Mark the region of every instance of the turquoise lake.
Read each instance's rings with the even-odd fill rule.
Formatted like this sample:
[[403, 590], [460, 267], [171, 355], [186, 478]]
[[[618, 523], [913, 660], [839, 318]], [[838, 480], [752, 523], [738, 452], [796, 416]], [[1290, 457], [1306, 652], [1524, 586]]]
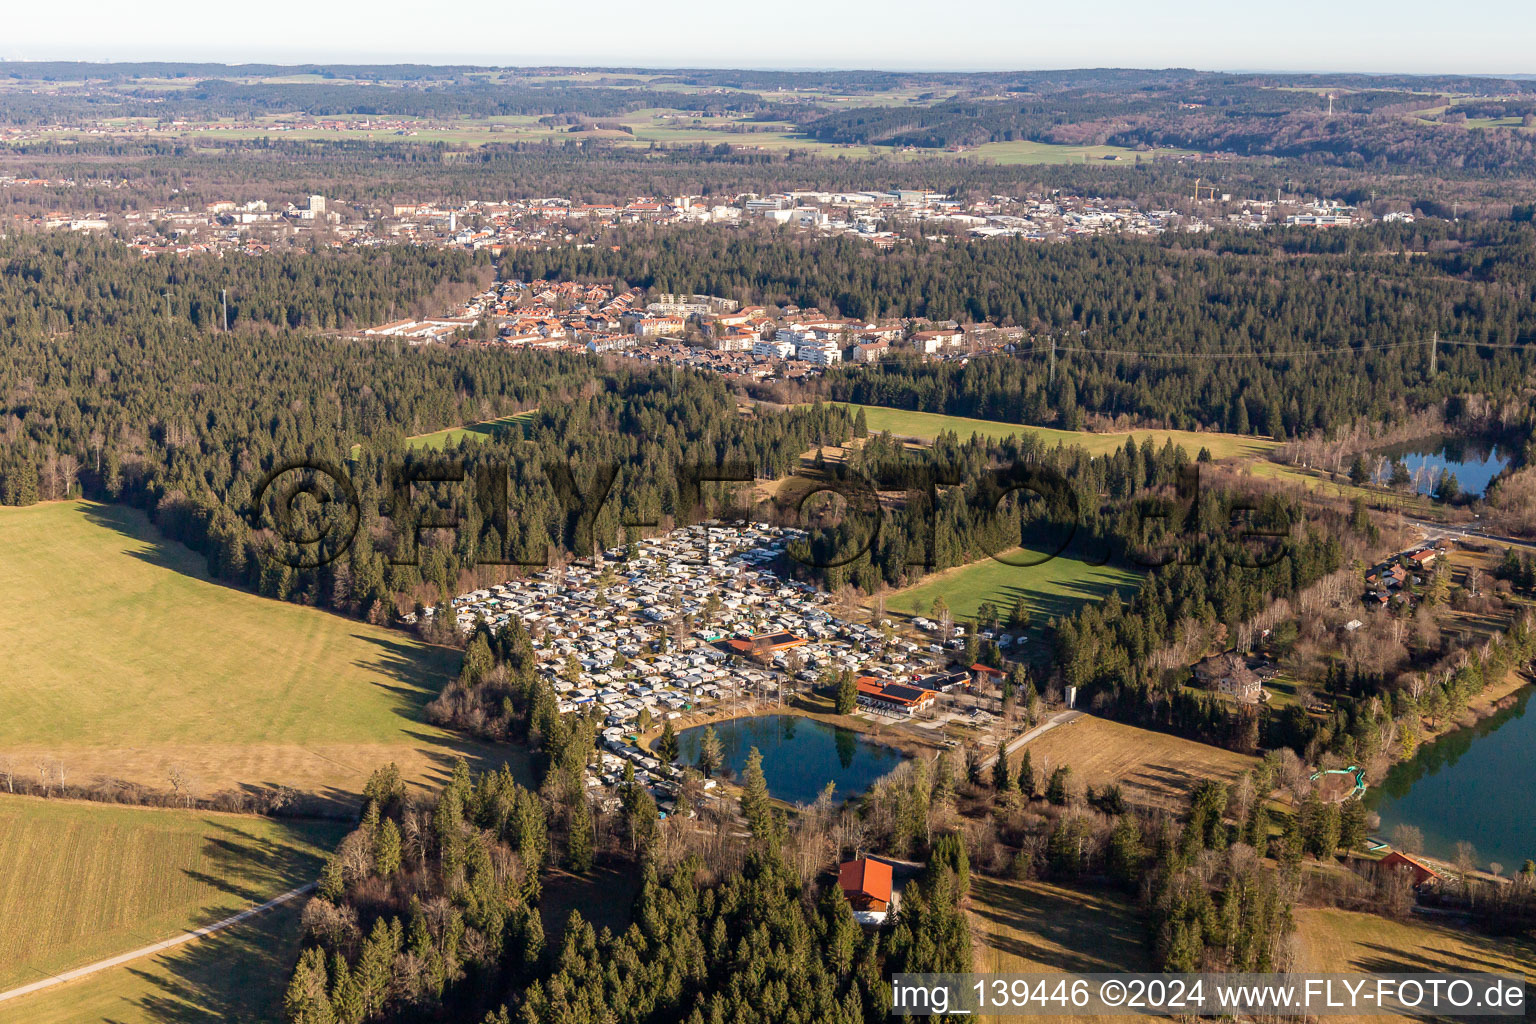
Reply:
[[1423, 831], [1426, 854], [1453, 861], [1458, 840], [1473, 843], [1479, 867], [1498, 861], [1506, 873], [1519, 870], [1526, 858], [1536, 858], [1536, 713], [1527, 713], [1533, 688], [1521, 690], [1516, 703], [1470, 727], [1458, 729], [1421, 748], [1414, 758], [1393, 767], [1381, 784], [1367, 793], [1366, 803], [1383, 818], [1379, 834], [1390, 840], [1393, 827], [1404, 822]]

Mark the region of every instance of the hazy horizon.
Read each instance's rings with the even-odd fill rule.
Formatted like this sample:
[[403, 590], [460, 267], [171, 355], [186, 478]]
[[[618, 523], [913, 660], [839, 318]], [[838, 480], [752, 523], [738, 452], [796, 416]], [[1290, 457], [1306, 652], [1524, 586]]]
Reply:
[[400, 63], [679, 69], [993, 71], [1176, 67], [1234, 73], [1468, 75], [1515, 78], [1536, 75], [1536, 16], [1518, 0], [1466, 0], [1449, 20], [1442, 5], [1425, 0], [1298, 0], [1278, 13], [1198, 0], [1159, 10], [1134, 0], [1103, 0], [1088, 17], [1060, 6], [999, 0], [961, 0], [941, 10], [909, 0], [848, 0], [836, 6], [797, 0], [762, 9], [728, 8], [686, 0], [664, 0], [635, 9], [610, 0], [593, 0], [575, 21], [560, 7], [529, 7], [512, 12], [483, 0], [456, 0], [434, 7], [429, 24], [417, 5], [387, 0], [368, 6], [273, 0], [261, 6], [259, 22], [245, 10], [166, 0], [129, 5], [83, 0], [68, 13], [72, 25], [90, 26], [87, 32], [60, 31], [57, 11], [30, 4], [9, 15], [3, 60], [316, 64]]
[[464, 59], [348, 56], [335, 59], [249, 56], [244, 58], [174, 57], [155, 55], [111, 57], [0, 55], [0, 63], [40, 64], [62, 62], [104, 66], [138, 64], [204, 64], [228, 67], [268, 65], [279, 68], [393, 66], [441, 67], [464, 66], [508, 71], [531, 70], [566, 70], [599, 73], [655, 73], [740, 70], [797, 73], [856, 73], [860, 72], [958, 74], [993, 74], [1121, 70], [1150, 72], [1180, 70], [1214, 74], [1255, 75], [1466, 77], [1518, 80], [1536, 79], [1536, 71], [1459, 70], [1425, 71], [1405, 69], [1364, 70], [1345, 67], [1228, 67], [1179, 64], [1088, 64], [993, 66], [922, 65], [808, 65], [752, 63], [671, 63], [661, 64], [583, 63], [559, 60], [515, 62]]

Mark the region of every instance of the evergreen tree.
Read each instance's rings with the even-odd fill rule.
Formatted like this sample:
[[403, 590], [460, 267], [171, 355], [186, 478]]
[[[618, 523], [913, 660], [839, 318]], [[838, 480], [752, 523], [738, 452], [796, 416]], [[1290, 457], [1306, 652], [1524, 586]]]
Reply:
[[1344, 804], [1341, 810], [1338, 845], [1346, 851], [1358, 851], [1364, 848], [1368, 830], [1368, 811], [1359, 799], [1351, 799]]
[[1057, 805], [1065, 805], [1069, 799], [1070, 768], [1064, 765], [1056, 768], [1052, 771], [1046, 788], [1046, 799], [1051, 803]]
[[956, 880], [956, 893], [962, 899], [970, 890], [970, 869], [969, 858], [963, 835], [958, 832], [947, 832], [939, 837], [935, 843], [928, 864], [937, 868], [942, 868], [953, 873]]
[[724, 763], [723, 746], [711, 724], [706, 729], [701, 741], [697, 762], [697, 766], [706, 779], [713, 777], [714, 773], [720, 770]]
[[857, 690], [856, 677], [852, 670], [844, 670], [839, 675], [835, 695], [835, 712], [842, 715], [852, 714], [857, 709]]
[[385, 879], [392, 878], [400, 869], [402, 861], [401, 838], [398, 828], [392, 818], [384, 818], [380, 824], [374, 846], [375, 852], [375, 869], [377, 874]]
[[364, 1018], [367, 1007], [363, 990], [341, 952], [337, 951], [332, 955], [330, 1003], [335, 1013], [336, 1024], [359, 1024]]
[[585, 874], [593, 864], [594, 846], [593, 821], [590, 807], [584, 794], [577, 794], [569, 813], [569, 832], [567, 840], [566, 863], [569, 870], [576, 874]]
[[374, 927], [364, 945], [358, 960], [354, 981], [360, 993], [364, 1018], [376, 1015], [383, 1009], [389, 990], [394, 959], [396, 953], [389, 926], [383, 918], [375, 919]]
[[1110, 875], [1125, 888], [1133, 889], [1140, 883], [1145, 856], [1140, 820], [1133, 814], [1122, 814], [1117, 820], [1110, 837], [1107, 855], [1107, 865]]
[[1026, 744], [1017, 775], [1017, 785], [1022, 794], [1029, 799], [1033, 799], [1039, 795], [1038, 778], [1032, 762], [1032, 754]]
[[321, 876], [317, 892], [319, 896], [333, 903], [340, 903], [345, 894], [345, 878], [340, 858], [333, 852], [326, 860], [322, 867]]
[[337, 1017], [332, 1007], [329, 991], [329, 980], [324, 949], [312, 946], [304, 950], [286, 991], [284, 999], [284, 1011], [290, 1024], [336, 1024]]
[[664, 764], [671, 765], [676, 763], [679, 755], [679, 745], [675, 729], [670, 719], [665, 722], [656, 750], [659, 758]]
[[632, 763], [625, 762], [625, 780], [621, 790], [621, 795], [626, 830], [630, 838], [632, 851], [638, 854], [648, 851], [656, 839], [659, 820], [659, 814], [654, 798], [648, 789], [635, 782]]
[[771, 800], [762, 767], [762, 754], [754, 747], [750, 750], [744, 769], [741, 808], [750, 832], [762, 848], [775, 849], [780, 836], [776, 813]]

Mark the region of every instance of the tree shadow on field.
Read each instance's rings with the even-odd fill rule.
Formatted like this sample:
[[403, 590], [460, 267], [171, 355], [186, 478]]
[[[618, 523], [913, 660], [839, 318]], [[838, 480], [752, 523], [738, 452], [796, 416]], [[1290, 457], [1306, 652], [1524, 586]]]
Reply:
[[[305, 846], [311, 842], [323, 848], [332, 845], [346, 829], [341, 823], [282, 826], [282, 834], [275, 836], [255, 835], [227, 822], [207, 819], [204, 823], [213, 833], [204, 842], [203, 853], [212, 871], [184, 868], [184, 874], [210, 888], [237, 897], [243, 910], [246, 905], [259, 903], [317, 877], [322, 863], [322, 855]], [[199, 924], [205, 925], [229, 915], [229, 910], [211, 910], [212, 917], [199, 919]]]
[[374, 661], [359, 660], [353, 663], [358, 667], [370, 671], [382, 671], [401, 684], [427, 694], [428, 701], [450, 680], [457, 675], [462, 654], [454, 649], [429, 645], [402, 633], [383, 635], [354, 631], [350, 638], [377, 649], [379, 653]]
[[[1425, 972], [1454, 973], [1529, 973], [1536, 962], [1536, 950], [1529, 941], [1514, 937], [1491, 938], [1472, 931], [1419, 924], [1420, 928], [1431, 927], [1464, 948], [1457, 950], [1420, 947], [1412, 950], [1370, 942], [1361, 943], [1359, 954], [1353, 957], [1348, 966], [1370, 973], [1402, 973]], [[1496, 952], [1504, 955], [1507, 959], [1496, 959]], [[1524, 969], [1516, 972], [1512, 963]]]
[[305, 900], [301, 897], [139, 965], [124, 967], [145, 991], [134, 1000], [139, 1011], [150, 1019], [167, 1024], [266, 1024], [283, 1020], [282, 997], [298, 953], [300, 917]]
[[424, 758], [432, 767], [426, 782], [431, 788], [441, 785], [449, 779], [458, 760], [463, 759], [473, 772], [496, 771], [506, 764], [519, 784], [536, 788], [529, 750], [519, 742], [496, 743], [476, 741], [456, 734], [437, 736], [422, 732], [407, 730], [404, 735], [421, 744]]
[[[1123, 598], [1133, 592], [1140, 583], [1140, 577], [1126, 579], [1073, 579], [1052, 581], [1053, 593], [1024, 583], [1006, 583], [988, 597], [1004, 616], [1021, 600], [1037, 624], [1042, 624], [1052, 618], [1060, 619], [1070, 615], [1083, 605], [1104, 600], [1117, 590]], [[1102, 569], [1109, 572], [1128, 568], [1111, 563]], [[1017, 571], [1024, 574], [1030, 567], [1020, 566]]]
[[80, 503], [77, 508], [88, 522], [140, 544], [123, 547], [122, 554], [159, 568], [166, 569], [211, 585], [247, 593], [245, 589], [211, 576], [208, 572], [206, 558], [188, 547], [163, 535], [144, 512], [130, 506], [118, 504]]
[[1055, 891], [1042, 888], [1014, 889], [999, 882], [973, 876], [972, 914], [982, 922], [990, 948], [1056, 970], [1078, 973], [1146, 969], [1145, 924], [1131, 909], [1114, 900], [1076, 891]]

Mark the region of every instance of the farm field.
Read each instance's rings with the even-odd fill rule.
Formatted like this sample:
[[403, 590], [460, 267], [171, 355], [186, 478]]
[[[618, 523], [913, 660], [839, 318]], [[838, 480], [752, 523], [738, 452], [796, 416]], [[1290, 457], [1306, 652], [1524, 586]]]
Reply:
[[393, 759], [411, 780], [440, 779], [460, 754], [479, 763], [499, 763], [506, 752], [462, 740], [424, 722], [423, 707], [459, 666], [457, 652], [424, 644], [406, 634], [250, 594], [209, 580], [200, 556], [159, 536], [143, 514], [122, 506], [69, 502], [0, 509], [0, 597], [10, 608], [38, 610], [0, 624], [0, 649], [6, 650], [7, 712], [0, 720], [0, 754], [31, 770], [40, 761], [73, 785], [114, 777], [168, 790], [171, 769], [180, 769], [195, 796], [239, 787], [283, 785], [349, 802], [373, 769]]
[[302, 899], [282, 905], [212, 936], [8, 1003], [0, 1003], [0, 1024], [278, 1024], [287, 1021], [281, 1004], [290, 972], [300, 952]]
[[[696, 116], [679, 108], [649, 108], [597, 120], [627, 127], [628, 132], [614, 128], [547, 126], [531, 115], [418, 119], [390, 115], [386, 127], [309, 127], [309, 119], [277, 114], [246, 121], [212, 121], [171, 129], [147, 119], [117, 119], [106, 124], [109, 133], [196, 143], [200, 140], [241, 141], [264, 140], [438, 143], [473, 149], [493, 143], [601, 140], [622, 147], [717, 144], [762, 151], [798, 150], [823, 156], [900, 161], [963, 159], [1005, 165], [1056, 165], [1092, 163], [1107, 168], [1132, 167], [1137, 162], [1193, 155], [1190, 151], [1167, 148], [1141, 152], [1126, 147], [1058, 144], [1024, 140], [984, 144], [957, 152], [940, 149], [900, 149], [887, 145], [824, 142], [804, 135], [790, 122], [753, 122], [727, 116]], [[831, 104], [908, 105], [910, 99], [901, 95], [842, 97], [809, 90], [801, 95]], [[50, 130], [45, 137], [61, 141], [85, 141], [102, 135], [76, 130]], [[688, 95], [701, 91], [678, 82], [650, 86], [658, 92]], [[140, 83], [146, 89], [180, 91], [187, 86], [180, 84]], [[310, 80], [301, 76], [271, 80], [277, 84], [302, 84]], [[579, 80], [557, 76], [545, 80]]]
[[1256, 758], [1183, 738], [1083, 714], [1042, 734], [1013, 755], [1014, 768], [1028, 749], [1036, 774], [1043, 774], [1049, 766], [1069, 765], [1074, 786], [1102, 787], [1112, 783], [1119, 784], [1129, 802], [1146, 803], [1182, 810], [1186, 793], [1201, 779], [1232, 780], [1256, 762]]
[[[1024, 882], [983, 877], [972, 873], [969, 899], [975, 973], [1093, 973], [1152, 970], [1145, 944], [1146, 927], [1130, 902], [1107, 890], [1066, 888], [1040, 881]], [[1087, 1021], [1096, 1018], [1050, 1015], [1050, 1020]], [[999, 1021], [1017, 1019], [982, 1015], [978, 1021]]]
[[[1536, 976], [1536, 945], [1529, 937], [1487, 936], [1469, 930], [1417, 918], [1401, 922], [1370, 914], [1332, 909], [1298, 908], [1295, 912], [1298, 937], [1298, 971], [1406, 973], [1418, 972], [1511, 973], [1530, 979]], [[1372, 1022], [1410, 1019], [1390, 1016], [1329, 1017], [1330, 1020]]]
[[[335, 822], [284, 822], [259, 817], [91, 804], [10, 796], [0, 799], [0, 989], [6, 989], [162, 940], [194, 927], [209, 924], [314, 879], [326, 852], [348, 828]], [[0, 1020], [12, 1008], [0, 1003]]]
[[1026, 432], [1038, 434], [1049, 444], [1080, 445], [1093, 454], [1103, 454], [1123, 447], [1128, 437], [1134, 437], [1139, 444], [1150, 436], [1159, 448], [1170, 438], [1193, 457], [1205, 446], [1215, 459], [1260, 455], [1276, 446], [1269, 438], [1216, 433], [1151, 429], [1138, 431], [1098, 433], [1066, 430], [873, 406], [847, 404], [850, 415], [863, 408], [870, 432], [890, 431], [894, 435], [931, 440], [943, 431], [953, 431], [963, 439], [975, 434], [998, 440]]
[[[1140, 582], [1140, 574], [1107, 565], [1097, 566], [1065, 553], [1035, 565], [1015, 565], [989, 558], [935, 574], [926, 581], [887, 596], [887, 609], [905, 615], [929, 615], [935, 598], [942, 596], [956, 622], [972, 620], [983, 602], [991, 602], [1005, 617], [1021, 597], [1037, 628], [1051, 618], [1071, 612], [1085, 602], [1100, 600], [1117, 588], [1126, 594]], [[1014, 561], [1032, 561], [1041, 557], [1022, 548], [999, 553], [999, 557]]]

